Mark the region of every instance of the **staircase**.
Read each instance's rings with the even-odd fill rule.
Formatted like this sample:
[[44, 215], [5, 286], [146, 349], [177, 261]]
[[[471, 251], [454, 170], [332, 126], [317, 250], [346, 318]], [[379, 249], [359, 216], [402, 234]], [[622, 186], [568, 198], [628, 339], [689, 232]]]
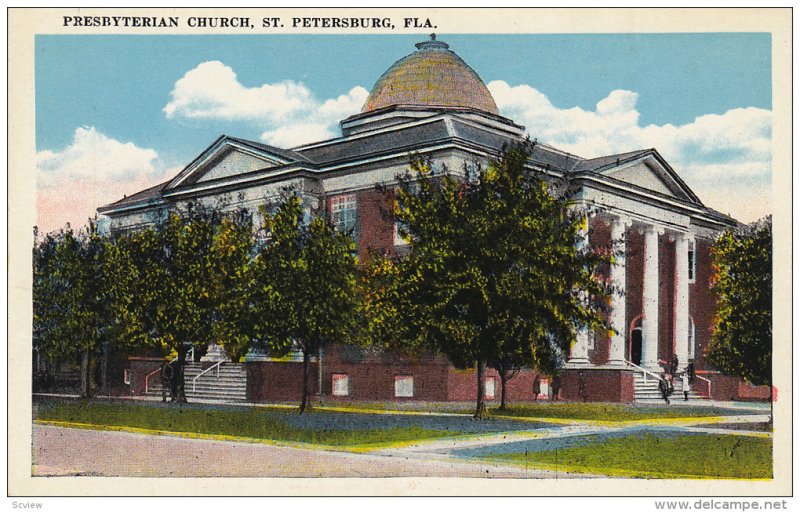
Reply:
[[[247, 375], [243, 365], [234, 363], [222, 363], [217, 367], [203, 373], [204, 369], [201, 363], [194, 362], [185, 364], [184, 371], [185, 393], [188, 401], [211, 401], [233, 403], [246, 401], [247, 381]], [[162, 394], [161, 379], [155, 374], [149, 381], [147, 396], [161, 398]], [[193, 380], [202, 373], [204, 374], [195, 381]], [[169, 393], [167, 395], [169, 401]]]
[[[635, 393], [634, 397], [636, 403], [665, 403], [658, 388], [658, 381], [655, 377], [635, 368]], [[674, 387], [674, 392], [669, 398], [671, 402], [675, 401], [684, 402], [683, 388], [682, 383], [680, 378], [676, 377], [673, 383]], [[690, 389], [688, 397], [690, 401], [707, 400], [706, 396], [699, 394], [695, 391]]]

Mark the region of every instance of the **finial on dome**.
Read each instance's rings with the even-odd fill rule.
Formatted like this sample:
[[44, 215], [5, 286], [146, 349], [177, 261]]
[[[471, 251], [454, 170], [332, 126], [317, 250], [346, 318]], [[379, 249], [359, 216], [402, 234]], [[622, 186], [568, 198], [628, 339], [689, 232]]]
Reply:
[[445, 50], [449, 48], [448, 44], [442, 41], [436, 41], [436, 33], [429, 34], [430, 40], [420, 42], [415, 45], [419, 50]]

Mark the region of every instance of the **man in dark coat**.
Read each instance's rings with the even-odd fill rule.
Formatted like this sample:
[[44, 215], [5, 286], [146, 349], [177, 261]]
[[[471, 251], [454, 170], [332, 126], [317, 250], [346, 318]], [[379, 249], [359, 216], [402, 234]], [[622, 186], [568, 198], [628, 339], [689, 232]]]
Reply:
[[659, 379], [658, 387], [662, 397], [668, 405], [670, 403], [669, 398], [669, 384], [667, 381], [666, 376]]

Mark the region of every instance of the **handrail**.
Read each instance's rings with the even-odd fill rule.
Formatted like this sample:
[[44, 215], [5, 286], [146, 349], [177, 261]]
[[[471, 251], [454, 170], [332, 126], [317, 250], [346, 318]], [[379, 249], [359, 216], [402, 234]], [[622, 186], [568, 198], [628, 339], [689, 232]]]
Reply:
[[695, 377], [700, 380], [704, 381], [707, 383], [708, 395], [707, 395], [710, 400], [711, 398], [711, 391], [712, 381], [699, 375], [695, 374]]
[[644, 380], [646, 381], [647, 379], [647, 375], [650, 375], [657, 380], [661, 380], [661, 377], [655, 373], [651, 371], [645, 369], [635, 364], [630, 361], [625, 360], [624, 362], [628, 365], [636, 369], [637, 369], [645, 374]]
[[[147, 394], [149, 387], [149, 378], [162, 370], [160, 367], [146, 375], [145, 380], [145, 394]], [[193, 361], [194, 359], [194, 346], [192, 346], [189, 352], [188, 351], [186, 357], [189, 357], [189, 354], [191, 354], [190, 360]], [[179, 356], [175, 356], [170, 362], [171, 363], [177, 360]]]
[[148, 392], [149, 386], [149, 378], [155, 374], [160, 372], [161, 368], [160, 367], [158, 368], [152, 372], [146, 375], [145, 380], [145, 394], [149, 393]]
[[203, 371], [194, 378], [192, 382], [192, 388], [193, 394], [196, 390], [196, 382], [199, 378], [213, 369], [216, 368], [216, 377], [219, 378], [219, 369], [221, 365], [224, 361], [220, 361]]

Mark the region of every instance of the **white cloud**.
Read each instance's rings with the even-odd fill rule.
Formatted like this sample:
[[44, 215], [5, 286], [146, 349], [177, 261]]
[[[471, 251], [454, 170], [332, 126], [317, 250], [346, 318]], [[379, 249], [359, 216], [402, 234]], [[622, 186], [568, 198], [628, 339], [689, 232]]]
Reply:
[[290, 80], [248, 88], [240, 83], [233, 69], [219, 61], [209, 61], [200, 64], [177, 81], [171, 93], [171, 100], [163, 109], [168, 118], [207, 119], [249, 122], [263, 130], [261, 138], [266, 143], [282, 147], [291, 147], [336, 136], [338, 121], [359, 111], [369, 93], [360, 85], [351, 89], [348, 94], [324, 101], [318, 100], [304, 84]]
[[110, 138], [91, 127], [82, 127], [75, 130], [72, 144], [60, 151], [43, 150], [37, 153], [37, 224], [41, 231], [46, 232], [61, 228], [68, 222], [74, 227], [80, 227], [90, 218], [94, 216], [97, 207], [120, 199], [125, 194], [133, 193], [156, 184], [164, 177], [164, 170], [157, 167], [158, 155], [155, 150], [140, 148], [130, 142], [124, 143]]
[[670, 124], [640, 126], [637, 105], [638, 93], [617, 89], [598, 102], [594, 110], [587, 110], [577, 107], [562, 109], [554, 106], [544, 94], [529, 85], [512, 86], [503, 81], [492, 81], [488, 85], [502, 114], [526, 126], [532, 138], [586, 158], [634, 150], [655, 147], [708, 206], [733, 215], [743, 221], [752, 221], [770, 212], [771, 182], [771, 111], [757, 108], [736, 108], [721, 114], [710, 114], [697, 117], [693, 122], [678, 126]]

